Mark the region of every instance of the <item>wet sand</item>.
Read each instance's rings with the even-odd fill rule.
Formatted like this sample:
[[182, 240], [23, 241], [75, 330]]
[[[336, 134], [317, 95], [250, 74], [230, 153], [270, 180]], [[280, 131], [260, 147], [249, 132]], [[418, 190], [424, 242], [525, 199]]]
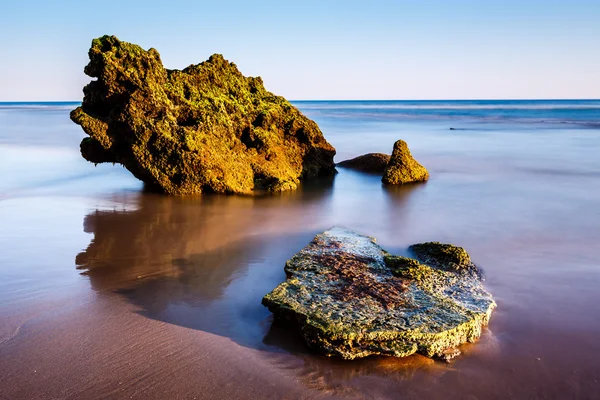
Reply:
[[[580, 162], [562, 164], [559, 173], [552, 169], [554, 153], [547, 151], [539, 158], [511, 156], [510, 163], [500, 149], [490, 146], [491, 158], [469, 153], [458, 158], [448, 150], [427, 150], [425, 144], [414, 155], [430, 169], [432, 178], [427, 184], [391, 189], [382, 187], [378, 177], [342, 170], [334, 179], [314, 182], [293, 193], [270, 197], [205, 196], [192, 198], [173, 198], [148, 193], [122, 168], [105, 165], [90, 169], [75, 151], [10, 147], [16, 165], [0, 164], [0, 171], [20, 171], [14, 182], [0, 188], [0, 399], [192, 398], [351, 398], [504, 399], [509, 398], [600, 399], [600, 290], [600, 258], [597, 250], [600, 239], [599, 161], [582, 159], [582, 153], [560, 146], [560, 153]], [[338, 224], [376, 237], [384, 248], [402, 255], [410, 244], [432, 239], [464, 245], [485, 272], [486, 285], [499, 304], [480, 342], [462, 347], [464, 355], [449, 365], [418, 356], [401, 359], [377, 357], [351, 362], [323, 358], [308, 351], [294, 330], [275, 322], [259, 300], [285, 277], [282, 265], [317, 233]], [[58, 177], [42, 177], [47, 185], [37, 184], [37, 171], [44, 165], [53, 165]], [[529, 138], [543, 147], [547, 137]], [[586, 144], [596, 150], [600, 140]], [[471, 133], [457, 139], [469, 142]], [[0, 152], [9, 148], [0, 142]]]
[[[32, 270], [32, 287], [5, 283], [3, 300], [14, 299], [0, 314], [3, 324], [0, 364], [3, 398], [168, 398], [313, 398], [324, 396], [359, 398], [442, 398], [464, 398], [466, 393], [478, 398], [594, 398], [598, 392], [599, 319], [593, 299], [597, 301], [598, 273], [591, 271], [596, 252], [575, 237], [567, 244], [560, 230], [553, 232], [536, 231], [503, 237], [495, 228], [487, 235], [461, 229], [460, 240], [486, 272], [487, 284], [500, 305], [480, 343], [464, 347], [464, 356], [449, 366], [417, 356], [402, 360], [375, 358], [349, 363], [316, 356], [307, 351], [300, 338], [285, 326], [272, 325], [272, 316], [260, 304], [260, 298], [282, 279], [284, 262], [321, 230], [338, 223], [332, 209], [336, 202], [331, 183], [325, 182], [295, 193], [272, 198], [209, 197], [178, 199], [149, 194], [126, 193], [84, 216], [80, 229], [91, 242], [80, 251], [66, 252], [53, 246], [70, 227], [68, 222], [82, 199], [60, 199], [61, 206], [71, 210], [53, 215], [35, 215], [34, 210], [55, 209], [44, 197], [30, 199], [5, 201], [2, 208], [29, 215], [29, 222], [55, 226], [51, 239], [46, 236], [39, 262], [61, 269], [60, 274], [39, 282]], [[418, 219], [410, 223], [410, 213], [396, 213], [393, 220], [375, 221], [366, 209], [352, 218], [354, 226], [374, 225], [366, 231], [377, 236], [381, 245], [400, 253], [412, 242], [440, 235], [442, 240], [456, 234], [422, 227]], [[425, 191], [424, 187], [387, 191], [368, 179], [342, 170], [334, 184], [343, 186], [358, 177], [371, 193], [371, 208], [383, 207], [373, 197], [397, 209]], [[9, 241], [19, 269], [25, 267], [26, 251], [32, 244], [18, 242], [19, 228]], [[20, 302], [14, 294], [26, 291]]]

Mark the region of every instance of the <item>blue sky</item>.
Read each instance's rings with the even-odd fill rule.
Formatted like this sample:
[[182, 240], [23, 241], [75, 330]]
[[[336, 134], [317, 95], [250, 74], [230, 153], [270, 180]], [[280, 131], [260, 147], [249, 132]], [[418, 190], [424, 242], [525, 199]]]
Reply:
[[100, 2], [4, 0], [0, 6], [0, 101], [43, 100], [81, 100], [81, 88], [90, 80], [82, 73], [92, 37], [115, 33], [120, 39], [158, 49], [166, 68], [181, 68], [204, 60], [215, 51], [235, 62], [244, 74], [263, 77], [267, 89], [291, 99], [411, 99], [600, 98], [600, 1], [507, 0], [331, 1], [126, 1], [104, 0]]

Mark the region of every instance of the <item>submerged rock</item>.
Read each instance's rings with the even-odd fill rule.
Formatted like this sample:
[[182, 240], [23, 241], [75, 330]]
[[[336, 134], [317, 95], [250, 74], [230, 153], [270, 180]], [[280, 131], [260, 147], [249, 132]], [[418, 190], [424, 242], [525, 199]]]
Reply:
[[386, 167], [390, 160], [390, 155], [385, 154], [381, 153], [369, 153], [347, 160], [343, 161], [337, 164], [337, 166], [356, 170], [365, 172], [378, 173], [383, 173]]
[[492, 297], [483, 287], [475, 266], [464, 258], [456, 259], [464, 268], [448, 266], [445, 251], [421, 253], [418, 259], [390, 255], [375, 243], [375, 239], [340, 228], [334, 228], [315, 237], [309, 244], [285, 264], [287, 279], [263, 298], [262, 303], [279, 318], [295, 323], [309, 347], [325, 355], [353, 359], [373, 355], [407, 356], [416, 353], [448, 360], [458, 354], [455, 347], [479, 338], [496, 305]]
[[123, 42], [113, 36], [105, 36], [93, 40], [85, 73], [95, 79], [85, 87], [83, 104], [71, 112], [71, 119], [89, 135], [80, 145], [82, 156], [93, 163], [110, 162], [122, 164], [137, 178], [166, 193], [182, 195], [209, 192], [249, 194], [262, 189], [274, 192], [296, 188], [300, 179], [333, 174], [335, 149], [326, 141], [316, 123], [303, 115], [285, 99], [266, 91], [260, 78], [244, 77], [234, 64], [215, 53], [205, 62], [179, 70], [165, 70], [156, 49], [145, 50], [134, 44]]
[[386, 184], [398, 185], [415, 182], [427, 181], [429, 177], [428, 171], [412, 157], [412, 156], [405, 141], [401, 140], [395, 141], [393, 152], [390, 161], [385, 170], [382, 182]]

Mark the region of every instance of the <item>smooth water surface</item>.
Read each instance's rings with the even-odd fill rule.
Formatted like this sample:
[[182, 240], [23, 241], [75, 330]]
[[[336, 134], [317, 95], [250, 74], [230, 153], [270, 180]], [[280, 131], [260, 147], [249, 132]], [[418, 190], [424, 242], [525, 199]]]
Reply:
[[[145, 193], [142, 185], [121, 166], [89, 164], [77, 152], [82, 131], [67, 118], [75, 103], [0, 104], [0, 398], [193, 397], [223, 397], [232, 396], [287, 397], [414, 398], [600, 398], [600, 254], [600, 100], [565, 101], [295, 102], [302, 111], [315, 120], [338, 152], [336, 162], [368, 152], [390, 152], [396, 139], [406, 139], [415, 158], [430, 170], [428, 183], [395, 188], [381, 186], [380, 177], [341, 169], [335, 177], [306, 183], [297, 191], [269, 197], [205, 196], [177, 198]], [[375, 357], [355, 362], [328, 359], [310, 353], [295, 333], [275, 322], [260, 302], [263, 295], [285, 279], [283, 264], [318, 232], [340, 225], [375, 237], [385, 249], [402, 254], [411, 243], [434, 240], [463, 245], [485, 272], [487, 286], [499, 305], [479, 343], [463, 347], [464, 356], [448, 365], [415, 356], [402, 360]], [[230, 382], [211, 388], [202, 378], [218, 370], [211, 379]]]

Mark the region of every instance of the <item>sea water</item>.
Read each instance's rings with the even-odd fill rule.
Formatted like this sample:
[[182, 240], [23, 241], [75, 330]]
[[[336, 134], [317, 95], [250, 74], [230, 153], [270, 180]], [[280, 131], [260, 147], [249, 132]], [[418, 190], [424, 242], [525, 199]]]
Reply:
[[[53, 322], [44, 315], [60, 312], [68, 321], [72, 304], [91, 302], [100, 306], [116, 301], [133, 305], [145, 318], [227, 338], [239, 345], [262, 352], [266, 362], [284, 366], [309, 387], [353, 396], [366, 395], [384, 398], [397, 390], [433, 398], [443, 396], [463, 398], [466, 392], [483, 398], [503, 393], [524, 397], [563, 395], [590, 399], [598, 393], [600, 341], [600, 255], [600, 100], [480, 101], [298, 101], [293, 104], [318, 123], [328, 141], [337, 149], [336, 162], [370, 152], [390, 153], [396, 139], [406, 140], [414, 157], [431, 172], [428, 183], [398, 187], [383, 187], [378, 176], [343, 169], [333, 178], [308, 182], [295, 192], [260, 198], [214, 195], [190, 197], [169, 197], [143, 192], [143, 185], [120, 165], [92, 165], [81, 158], [78, 145], [84, 135], [67, 115], [78, 103], [0, 103], [0, 378], [12, 379], [15, 387], [28, 384], [13, 364], [2, 363], [33, 345], [20, 333], [25, 323], [38, 322], [41, 344]], [[271, 314], [260, 304], [262, 296], [284, 279], [283, 264], [317, 233], [337, 225], [376, 237], [384, 248], [403, 255], [410, 244], [433, 240], [463, 245], [484, 272], [487, 286], [499, 304], [479, 344], [464, 347], [465, 355], [450, 366], [423, 367], [423, 362], [367, 360], [345, 364], [313, 355], [289, 329], [273, 323]], [[36, 361], [23, 358], [23, 372]]]

